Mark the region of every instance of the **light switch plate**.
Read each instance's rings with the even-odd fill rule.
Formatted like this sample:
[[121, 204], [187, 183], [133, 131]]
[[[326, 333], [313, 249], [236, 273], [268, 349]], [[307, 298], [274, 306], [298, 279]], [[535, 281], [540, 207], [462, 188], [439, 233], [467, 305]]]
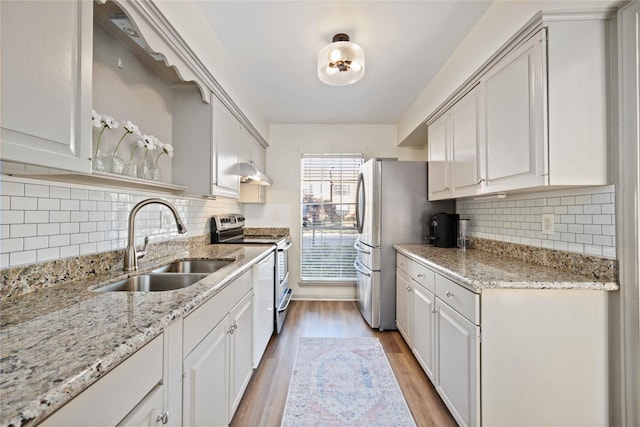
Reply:
[[542, 234], [547, 235], [553, 235], [554, 233], [554, 222], [555, 218], [554, 214], [550, 213], [543, 213], [541, 222], [542, 228]]

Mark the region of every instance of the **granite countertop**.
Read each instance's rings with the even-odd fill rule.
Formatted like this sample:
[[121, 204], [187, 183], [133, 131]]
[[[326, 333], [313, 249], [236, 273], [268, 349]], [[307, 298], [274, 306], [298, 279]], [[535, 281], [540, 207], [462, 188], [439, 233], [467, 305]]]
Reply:
[[615, 291], [619, 289], [618, 283], [608, 281], [599, 281], [592, 277], [585, 276], [565, 270], [528, 263], [519, 259], [496, 255], [488, 252], [474, 249], [463, 250], [455, 248], [439, 248], [428, 245], [407, 245], [399, 244], [394, 246], [398, 252], [403, 254], [414, 260], [424, 264], [441, 274], [477, 293], [481, 293], [482, 289], [566, 289]]
[[226, 259], [235, 261], [189, 287], [179, 290], [160, 292], [94, 292], [88, 288], [104, 282], [113, 282], [130, 275], [119, 270], [98, 275], [94, 280], [76, 280], [40, 290], [22, 296], [1, 301], [0, 322], [0, 409], [2, 426], [37, 424], [161, 333], [172, 322], [186, 315], [214, 295], [274, 249], [271, 245], [204, 245], [150, 262], [140, 262], [138, 274], [175, 260], [188, 259]]

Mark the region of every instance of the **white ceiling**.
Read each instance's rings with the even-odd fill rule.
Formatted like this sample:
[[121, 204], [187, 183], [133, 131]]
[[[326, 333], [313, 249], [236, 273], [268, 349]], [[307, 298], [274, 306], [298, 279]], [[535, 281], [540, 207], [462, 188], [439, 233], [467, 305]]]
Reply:
[[[197, 3], [227, 52], [267, 120], [273, 124], [396, 124], [492, 1], [427, 0], [409, 1], [316, 1], [310, 0], [288, 1], [236, 1], [201, 1]], [[362, 80], [350, 86], [334, 87], [320, 83], [316, 73], [316, 61], [319, 50], [331, 42], [333, 34], [345, 32], [365, 51], [366, 71]]]

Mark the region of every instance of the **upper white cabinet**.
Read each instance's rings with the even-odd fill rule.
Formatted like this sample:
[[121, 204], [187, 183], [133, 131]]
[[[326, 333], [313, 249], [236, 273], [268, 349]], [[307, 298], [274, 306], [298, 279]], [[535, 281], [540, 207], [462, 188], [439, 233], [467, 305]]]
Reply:
[[544, 164], [545, 140], [544, 136], [543, 79], [543, 62], [546, 30], [542, 29], [524, 44], [509, 54], [486, 74], [482, 80], [483, 84], [485, 106], [486, 146], [486, 187], [487, 191], [506, 190], [544, 185], [546, 180]]
[[449, 111], [428, 127], [429, 143], [429, 200], [435, 200], [462, 197], [481, 193], [481, 140], [479, 108], [479, 88], [476, 87], [460, 99]]
[[0, 1], [2, 58], [1, 73], [1, 159], [23, 163], [82, 172], [91, 172], [91, 105], [93, 2]]
[[234, 115], [214, 96], [212, 96], [211, 107], [212, 105], [212, 142], [214, 153], [212, 176], [213, 178], [211, 194], [233, 198], [239, 198], [240, 179], [238, 169], [238, 165], [241, 147], [240, 134], [241, 125]]
[[551, 186], [587, 186], [608, 184], [608, 98], [610, 77], [609, 60], [611, 39], [608, 13], [590, 12], [567, 14], [539, 13], [480, 69], [427, 120], [430, 168], [429, 195], [431, 200]]

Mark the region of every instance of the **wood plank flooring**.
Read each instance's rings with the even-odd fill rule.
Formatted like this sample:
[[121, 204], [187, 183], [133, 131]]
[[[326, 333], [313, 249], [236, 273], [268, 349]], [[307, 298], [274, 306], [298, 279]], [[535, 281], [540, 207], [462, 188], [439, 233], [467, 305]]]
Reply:
[[380, 332], [369, 327], [360, 314], [355, 302], [327, 301], [292, 301], [282, 333], [272, 337], [263, 358], [250, 383], [231, 423], [231, 427], [255, 427], [280, 426], [298, 345], [299, 337], [351, 337], [374, 336], [379, 338], [417, 425], [444, 427], [457, 425], [398, 331]]

